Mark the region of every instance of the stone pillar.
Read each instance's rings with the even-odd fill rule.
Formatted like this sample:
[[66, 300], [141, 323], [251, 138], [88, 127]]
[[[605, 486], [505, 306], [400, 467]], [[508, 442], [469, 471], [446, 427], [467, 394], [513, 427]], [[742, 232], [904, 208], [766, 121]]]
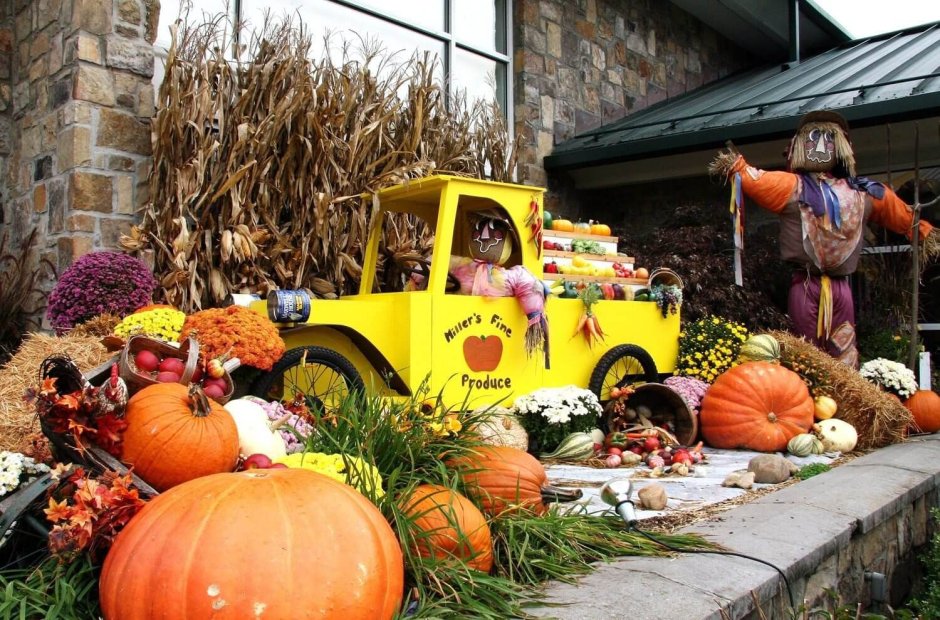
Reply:
[[[151, 149], [150, 120], [154, 112], [152, 22], [160, 4], [151, 0], [13, 0], [12, 125], [13, 147], [7, 161], [6, 187], [12, 227], [22, 232], [37, 226], [40, 232], [40, 252], [62, 271], [81, 255], [94, 248], [116, 248], [120, 234], [130, 229], [136, 209], [146, 201]], [[0, 50], [2, 54], [2, 29], [0, 25]]]
[[9, 232], [13, 217], [13, 211], [9, 199], [10, 194], [7, 179], [8, 161], [12, 153], [13, 139], [12, 112], [12, 86], [11, 75], [15, 37], [14, 6], [14, 0], [0, 0], [0, 233]]

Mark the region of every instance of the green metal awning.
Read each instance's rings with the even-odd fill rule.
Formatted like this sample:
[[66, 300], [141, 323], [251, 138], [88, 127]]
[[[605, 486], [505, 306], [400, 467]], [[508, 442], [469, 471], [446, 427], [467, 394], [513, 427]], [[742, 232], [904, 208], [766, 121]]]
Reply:
[[[866, 159], [857, 151], [884, 149], [886, 123], [897, 129], [897, 162], [914, 159], [912, 153], [901, 153], [915, 120], [930, 127], [922, 136], [937, 143], [936, 122], [926, 121], [940, 116], [940, 22], [875, 37], [852, 41], [796, 63], [767, 66], [724, 79], [653, 106], [557, 145], [543, 163], [548, 171], [567, 171], [581, 187], [598, 187], [691, 175], [699, 166], [729, 139], [739, 145], [754, 144], [760, 156], [782, 164], [781, 152], [803, 113], [828, 108], [839, 112], [849, 121], [859, 161]], [[921, 145], [922, 165], [932, 156], [930, 142]], [[876, 157], [869, 161], [872, 167], [885, 164]], [[940, 160], [940, 148], [933, 148], [932, 158]]]

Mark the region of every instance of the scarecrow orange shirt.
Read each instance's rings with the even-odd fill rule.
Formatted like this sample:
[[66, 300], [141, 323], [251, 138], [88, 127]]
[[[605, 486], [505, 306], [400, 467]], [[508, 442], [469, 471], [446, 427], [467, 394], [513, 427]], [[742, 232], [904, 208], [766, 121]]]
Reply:
[[[911, 237], [914, 211], [889, 188], [882, 186], [885, 192], [879, 199], [854, 179], [838, 178], [827, 172], [798, 173], [781, 171], [765, 171], [749, 165], [742, 155], [732, 165], [732, 173], [740, 173], [743, 192], [757, 204], [781, 217], [780, 244], [782, 258], [816, 273], [838, 276], [849, 275], [856, 270], [861, 250], [864, 224], [870, 220], [894, 232]], [[800, 197], [805, 194], [805, 183], [818, 183], [821, 192], [830, 193], [838, 200], [840, 221], [837, 227], [828, 216], [817, 217], [811, 208], [801, 202]], [[922, 220], [919, 224], [919, 237], [924, 240], [934, 228], [930, 223]]]

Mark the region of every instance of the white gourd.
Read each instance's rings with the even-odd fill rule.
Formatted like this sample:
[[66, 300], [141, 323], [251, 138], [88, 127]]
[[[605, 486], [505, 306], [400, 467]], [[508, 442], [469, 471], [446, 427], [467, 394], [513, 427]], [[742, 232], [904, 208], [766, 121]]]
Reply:
[[227, 402], [223, 407], [232, 415], [238, 430], [240, 453], [245, 457], [255, 454], [263, 454], [267, 456], [273, 461], [286, 456], [286, 449], [283, 439], [278, 431], [272, 430], [266, 413], [260, 405], [245, 399], [238, 399]]
[[816, 434], [820, 439], [826, 452], [827, 451], [849, 452], [854, 449], [857, 443], [858, 439], [857, 431], [852, 425], [845, 421], [840, 419], [828, 419], [815, 424], [813, 428]]

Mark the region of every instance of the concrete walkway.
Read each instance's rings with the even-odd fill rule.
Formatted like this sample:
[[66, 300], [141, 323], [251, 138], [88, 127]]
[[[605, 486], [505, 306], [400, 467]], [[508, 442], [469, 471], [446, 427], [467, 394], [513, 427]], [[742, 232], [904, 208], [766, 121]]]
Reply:
[[913, 552], [926, 543], [935, 529], [929, 511], [938, 505], [940, 478], [940, 435], [928, 435], [863, 455], [826, 473], [789, 486], [722, 513], [711, 520], [684, 528], [682, 532], [696, 533], [732, 552], [749, 555], [774, 565], [786, 574], [795, 604], [791, 605], [783, 578], [774, 568], [753, 560], [733, 556], [709, 554], [680, 554], [666, 558], [626, 558], [598, 565], [597, 570], [571, 584], [552, 582], [545, 589], [545, 605], [531, 610], [532, 615], [563, 620], [650, 619], [713, 620], [724, 619], [793, 619], [791, 612], [805, 601], [808, 609], [831, 607], [829, 591], [838, 593], [845, 604], [862, 603], [868, 611], [883, 611], [879, 599], [897, 605], [907, 596], [913, 576]]

